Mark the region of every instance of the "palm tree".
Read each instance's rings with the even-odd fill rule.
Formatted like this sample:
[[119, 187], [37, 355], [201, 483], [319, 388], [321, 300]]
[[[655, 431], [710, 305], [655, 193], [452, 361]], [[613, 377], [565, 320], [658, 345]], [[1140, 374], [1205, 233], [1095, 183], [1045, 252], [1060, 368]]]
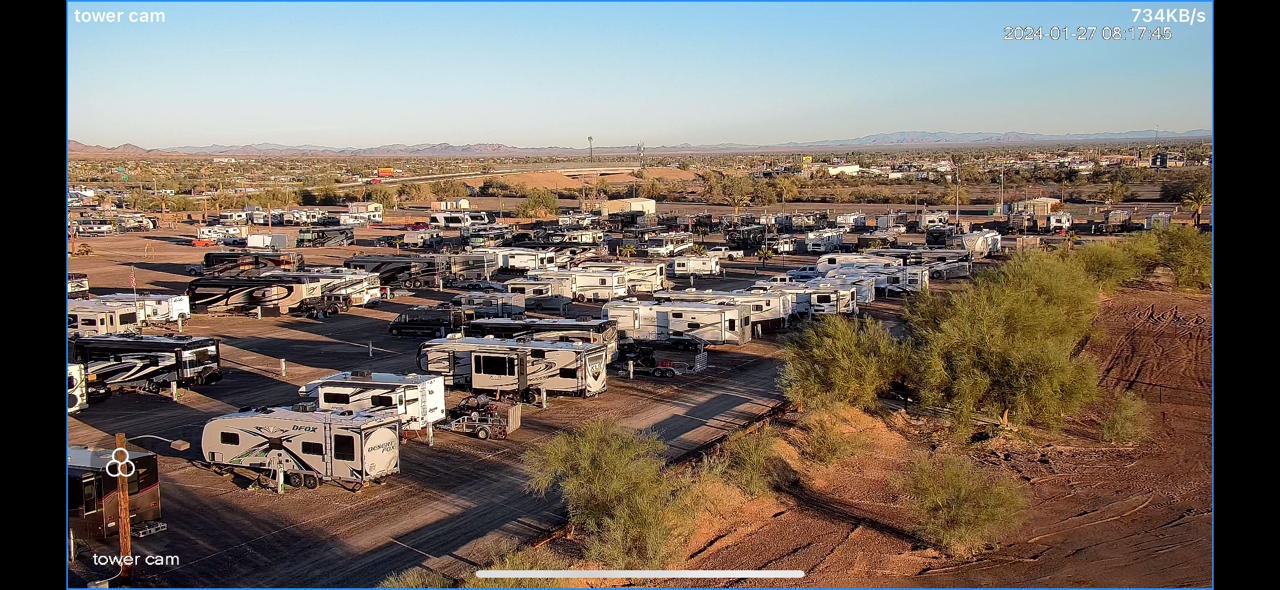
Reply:
[[1071, 251], [1075, 241], [1079, 240], [1079, 234], [1075, 231], [1067, 231], [1064, 237], [1067, 251]]
[[696, 244], [688, 249], [690, 255], [697, 256], [702, 256], [707, 254], [706, 247], [701, 244]]
[[1212, 193], [1210, 188], [1202, 185], [1197, 187], [1183, 199], [1183, 205], [1190, 209], [1194, 209], [1196, 226], [1200, 226], [1203, 207], [1212, 203]]
[[767, 247], [763, 247], [758, 250], [757, 256], [762, 264], [766, 263], [773, 258], [777, 254]]
[[705, 238], [710, 232], [709, 228], [705, 227], [696, 227], [696, 232], [700, 237], [700, 242], [705, 242]]
[[734, 207], [734, 214], [737, 215], [740, 207], [751, 206], [751, 198], [745, 195], [731, 195], [724, 198], [725, 205], [726, 204]]
[[618, 249], [618, 253], [624, 257], [629, 258], [636, 253], [636, 248], [634, 244], [624, 244]]

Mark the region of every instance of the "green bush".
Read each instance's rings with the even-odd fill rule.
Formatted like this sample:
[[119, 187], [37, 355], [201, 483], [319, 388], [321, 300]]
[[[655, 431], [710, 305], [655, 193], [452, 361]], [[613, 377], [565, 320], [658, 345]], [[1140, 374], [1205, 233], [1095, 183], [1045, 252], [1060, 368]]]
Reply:
[[768, 491], [773, 484], [771, 460], [776, 456], [776, 445], [778, 438], [772, 428], [761, 427], [751, 432], [739, 431], [729, 436], [723, 447], [727, 475], [729, 480], [749, 495], [756, 496]]
[[943, 456], [939, 458], [922, 457], [912, 464], [906, 477], [897, 482], [900, 489], [910, 497], [910, 509], [917, 522], [915, 532], [923, 539], [952, 554], [960, 555], [972, 553], [1017, 526], [1026, 499], [1007, 477], [981, 471], [962, 457]]
[[380, 582], [376, 587], [381, 588], [450, 588], [455, 587], [455, 581], [447, 576], [421, 568], [413, 568], [388, 577]]
[[524, 202], [514, 211], [514, 215], [521, 217], [533, 218], [557, 215], [559, 211], [559, 198], [549, 190], [541, 188], [534, 188], [529, 191]]
[[1126, 283], [1143, 278], [1145, 271], [1132, 254], [1121, 246], [1109, 243], [1093, 243], [1072, 251], [1071, 255], [1083, 265], [1086, 271], [1096, 279], [1104, 290], [1109, 290]]
[[[534, 549], [530, 548], [516, 550], [508, 548], [504, 551], [499, 550], [498, 555], [490, 559], [490, 565], [484, 568], [490, 570], [564, 570], [569, 568], [569, 564], [546, 548], [542, 547]], [[562, 587], [562, 579], [556, 578], [479, 578], [472, 573], [462, 584], [462, 588], [555, 588]]]
[[905, 347], [894, 339], [880, 322], [869, 318], [859, 321], [837, 316], [826, 316], [807, 325], [802, 331], [785, 342], [783, 359], [787, 362], [781, 373], [780, 384], [788, 399], [800, 408], [821, 411], [848, 404], [861, 408], [873, 408], [877, 395], [888, 390], [892, 382], [898, 379], [907, 356]]
[[823, 465], [829, 465], [859, 453], [865, 445], [865, 440], [860, 433], [846, 435], [840, 428], [841, 420], [835, 416], [826, 413], [807, 416], [802, 424], [804, 435], [800, 448], [801, 452], [807, 459]]
[[1107, 416], [1101, 424], [1100, 435], [1104, 441], [1114, 443], [1131, 443], [1140, 441], [1148, 435], [1150, 427], [1150, 416], [1147, 411], [1146, 402], [1140, 397], [1131, 392], [1125, 392], [1116, 397]]
[[1178, 286], [1205, 290], [1210, 287], [1212, 282], [1212, 243], [1211, 236], [1190, 225], [1176, 224], [1158, 233], [1160, 253], [1163, 262], [1173, 270]]

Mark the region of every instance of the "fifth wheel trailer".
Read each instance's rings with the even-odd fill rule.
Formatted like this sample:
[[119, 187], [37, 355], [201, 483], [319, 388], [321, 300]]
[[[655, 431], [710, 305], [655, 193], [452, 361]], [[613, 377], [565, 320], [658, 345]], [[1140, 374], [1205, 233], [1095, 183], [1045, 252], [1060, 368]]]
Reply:
[[694, 302], [717, 304], [742, 304], [750, 306], [750, 322], [752, 327], [760, 326], [761, 331], [781, 331], [788, 327], [789, 319], [792, 314], [790, 297], [782, 293], [767, 291], [756, 293], [715, 291], [710, 289], [701, 291], [691, 288], [682, 291], [662, 291], [653, 294], [656, 301]]
[[616, 321], [620, 337], [640, 341], [685, 341], [690, 344], [725, 344], [736, 345], [745, 344], [752, 339], [750, 306], [743, 304], [714, 304], [690, 302], [670, 302], [640, 301], [629, 298], [624, 300], [610, 302], [603, 305], [602, 318]]
[[610, 358], [605, 344], [586, 344], [582, 342], [549, 342], [523, 339], [507, 340], [492, 338], [468, 338], [459, 333], [422, 343], [418, 352], [418, 366], [423, 371], [444, 376], [446, 386], [480, 392], [513, 395], [526, 402], [535, 401], [539, 391], [551, 394], [592, 397], [605, 391], [607, 384], [606, 366]]
[[484, 318], [467, 321], [462, 332], [467, 336], [478, 337], [492, 336], [496, 338], [509, 339], [525, 337], [535, 340], [570, 342], [580, 342], [605, 345], [611, 362], [617, 355], [617, 332], [614, 321], [583, 317], [576, 319], [546, 318]]
[[309, 314], [320, 312], [324, 303], [323, 292], [324, 282], [318, 278], [268, 277], [215, 277], [200, 277], [190, 282], [187, 292], [193, 313], [229, 313], [248, 312], [259, 308], [264, 316], [276, 317], [298, 313]]
[[378, 373], [363, 371], [350, 371], [334, 374], [308, 383], [299, 389], [299, 394], [316, 400], [318, 409], [335, 411], [352, 410], [370, 414], [380, 410], [400, 417], [403, 430], [421, 430], [446, 418], [444, 386], [443, 378], [437, 375]]

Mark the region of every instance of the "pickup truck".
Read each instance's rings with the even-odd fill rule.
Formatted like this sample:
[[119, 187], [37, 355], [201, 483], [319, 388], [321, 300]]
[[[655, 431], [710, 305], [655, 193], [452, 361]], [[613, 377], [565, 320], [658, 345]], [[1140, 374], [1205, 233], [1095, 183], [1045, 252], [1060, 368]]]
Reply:
[[744, 257], [744, 251], [740, 250], [731, 250], [725, 246], [719, 246], [707, 250], [707, 255], [716, 258], [731, 260], [735, 260]]
[[785, 273], [787, 277], [797, 280], [806, 280], [815, 278], [820, 274], [816, 265], [810, 265], [795, 269], [789, 270]]

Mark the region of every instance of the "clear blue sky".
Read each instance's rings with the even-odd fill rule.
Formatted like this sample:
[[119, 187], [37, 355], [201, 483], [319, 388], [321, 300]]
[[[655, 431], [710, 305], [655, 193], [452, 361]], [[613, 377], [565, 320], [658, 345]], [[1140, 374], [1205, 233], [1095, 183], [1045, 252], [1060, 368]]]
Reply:
[[[68, 137], [109, 147], [130, 142], [147, 148], [264, 142], [362, 148], [394, 143], [497, 143], [525, 147], [585, 147], [588, 134], [598, 146], [736, 143], [761, 144], [848, 138], [895, 131], [1089, 133], [1156, 128], [1177, 131], [1211, 127], [1213, 5], [1206, 3], [709, 3], [705, 4], [169, 3], [68, 3]], [[1133, 23], [1132, 8], [1194, 8], [1208, 15], [1198, 23]], [[1170, 26], [1169, 40], [1102, 40], [1100, 27]], [[1051, 27], [1099, 26], [1091, 41], [1048, 39]], [[1044, 41], [1005, 41], [1004, 26], [1043, 26]], [[124, 12], [124, 23], [75, 22], [75, 11]], [[132, 11], [164, 11], [165, 23], [128, 23]]]

